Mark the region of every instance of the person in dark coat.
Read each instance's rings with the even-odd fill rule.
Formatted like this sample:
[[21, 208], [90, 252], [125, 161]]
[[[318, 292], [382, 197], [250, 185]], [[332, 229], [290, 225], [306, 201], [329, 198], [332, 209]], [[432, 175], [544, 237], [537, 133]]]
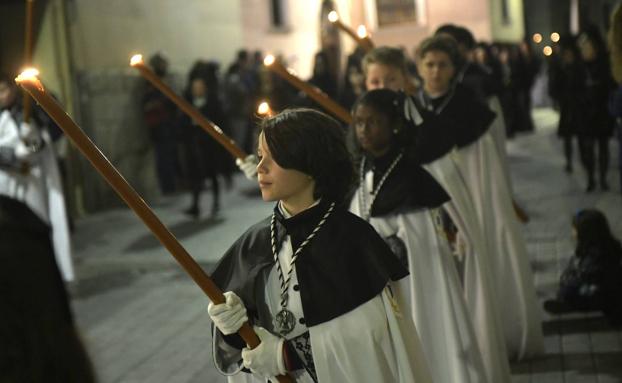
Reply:
[[552, 313], [559, 313], [575, 311], [602, 311], [613, 323], [622, 324], [622, 265], [622, 245], [612, 234], [606, 218], [603, 213], [595, 209], [585, 209], [580, 211], [572, 218], [573, 234], [576, 238], [577, 242], [574, 256], [570, 260], [560, 279], [560, 284], [556, 299], [545, 301], [544, 306], [546, 310]]
[[579, 142], [582, 161], [587, 173], [588, 182], [586, 192], [594, 191], [596, 185], [595, 178], [596, 163], [595, 158], [595, 147], [598, 146], [598, 169], [600, 180], [600, 186], [602, 190], [608, 190], [607, 175], [609, 160], [609, 154], [608, 143], [613, 131], [613, 120], [609, 114], [608, 109], [609, 94], [613, 90], [614, 84], [610, 71], [610, 66], [605, 44], [602, 37], [596, 28], [588, 28], [579, 36], [578, 43], [581, 55], [585, 64], [585, 94], [586, 102], [583, 108], [585, 121], [579, 132]]
[[[181, 134], [183, 138], [187, 177], [192, 197], [191, 206], [183, 212], [198, 219], [201, 213], [200, 204], [200, 197], [203, 190], [205, 180], [210, 179], [213, 197], [211, 210], [212, 216], [218, 213], [220, 205], [220, 187], [218, 176], [225, 168], [225, 164], [232, 161], [222, 147], [204, 130], [188, 117], [184, 116], [182, 120], [182, 129]], [[224, 112], [219, 99], [218, 84], [215, 64], [198, 62], [190, 72], [188, 87], [186, 91], [186, 97], [204, 116], [221, 128], [225, 121]]]
[[573, 169], [572, 157], [573, 151], [573, 138], [583, 126], [584, 122], [582, 109], [585, 104], [585, 72], [575, 40], [571, 35], [560, 40], [558, 53], [549, 61], [549, 94], [558, 105], [560, 114], [557, 134], [563, 140], [565, 160], [566, 160], [565, 171], [571, 173]]

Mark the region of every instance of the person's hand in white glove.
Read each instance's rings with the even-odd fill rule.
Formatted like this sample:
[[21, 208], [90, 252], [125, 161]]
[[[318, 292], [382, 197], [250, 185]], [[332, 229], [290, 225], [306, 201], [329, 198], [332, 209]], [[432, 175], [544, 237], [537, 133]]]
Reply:
[[243, 173], [245, 174], [246, 178], [253, 180], [256, 176], [257, 172], [257, 166], [259, 162], [257, 156], [252, 154], [243, 159], [236, 159], [236, 164]]
[[220, 331], [223, 335], [230, 335], [236, 333], [245, 322], [248, 321], [247, 313], [242, 301], [234, 292], [229, 291], [224, 293], [225, 299], [225, 303], [215, 305], [210, 302], [207, 311], [214, 324]]
[[254, 373], [264, 378], [268, 378], [280, 375], [285, 375], [287, 371], [283, 357], [284, 339], [273, 334], [261, 327], [253, 327], [261, 342], [255, 349], [244, 348], [242, 351], [243, 365]]

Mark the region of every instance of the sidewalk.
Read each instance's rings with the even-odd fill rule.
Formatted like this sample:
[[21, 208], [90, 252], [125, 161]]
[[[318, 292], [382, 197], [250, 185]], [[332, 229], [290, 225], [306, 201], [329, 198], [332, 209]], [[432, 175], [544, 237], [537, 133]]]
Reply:
[[[73, 307], [86, 344], [94, 361], [101, 383], [168, 382], [181, 383], [226, 382], [215, 370], [211, 358], [210, 323], [206, 312], [207, 300], [199, 288], [195, 286], [133, 214], [124, 208], [80, 219], [77, 223], [74, 241], [79, 282], [74, 290]], [[622, 237], [622, 202], [616, 168], [610, 171], [611, 192], [583, 194], [584, 182], [578, 161], [573, 175], [564, 174], [561, 146], [554, 134], [556, 115], [546, 109], [534, 112], [539, 131], [535, 134], [517, 137], [509, 144], [510, 162], [515, 192], [518, 200], [532, 217], [524, 229], [535, 272], [538, 294], [542, 300], [553, 295], [560, 272], [572, 252], [573, 244], [570, 235], [570, 217], [578, 208], [594, 206], [606, 212], [617, 238]], [[553, 317], [544, 314], [547, 357], [513, 366], [513, 383], [580, 382], [622, 382], [622, 334], [608, 327], [601, 317], [590, 315], [572, 315]], [[177, 196], [164, 200], [156, 208], [157, 213], [201, 265], [208, 271], [233, 241], [247, 228], [270, 213], [272, 205], [261, 202], [259, 197], [247, 197], [254, 185], [240, 176], [236, 180], [236, 188], [223, 195], [222, 214], [214, 219], [208, 217], [197, 222], [184, 217], [181, 212], [189, 202], [189, 196]], [[202, 202], [209, 207], [210, 198], [207, 194]]]

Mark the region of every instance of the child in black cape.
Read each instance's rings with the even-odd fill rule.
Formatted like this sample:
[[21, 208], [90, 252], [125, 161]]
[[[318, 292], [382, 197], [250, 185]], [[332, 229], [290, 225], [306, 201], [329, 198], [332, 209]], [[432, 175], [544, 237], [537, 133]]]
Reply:
[[[289, 371], [298, 382], [325, 382], [348, 381], [373, 382], [430, 382], [428, 369], [412, 322], [403, 318], [399, 307], [386, 287], [388, 283], [405, 277], [408, 272], [371, 226], [345, 209], [343, 203], [352, 185], [353, 167], [339, 123], [322, 113], [307, 109], [292, 109], [262, 121], [259, 139], [257, 172], [263, 200], [277, 201], [273, 215], [253, 226], [235, 242], [220, 261], [212, 276], [219, 287], [225, 291], [226, 303], [207, 307], [214, 324], [214, 359], [220, 371], [231, 376], [228, 381], [260, 381]], [[262, 344], [250, 351], [235, 333], [246, 320], [253, 324]]]

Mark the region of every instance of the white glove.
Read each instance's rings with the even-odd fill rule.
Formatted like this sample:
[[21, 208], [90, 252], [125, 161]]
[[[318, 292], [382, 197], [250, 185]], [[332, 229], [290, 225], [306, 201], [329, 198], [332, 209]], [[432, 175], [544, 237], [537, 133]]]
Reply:
[[224, 335], [228, 335], [236, 333], [245, 322], [248, 321], [247, 313], [242, 301], [235, 293], [230, 291], [224, 293], [225, 299], [225, 303], [215, 305], [210, 302], [207, 311], [214, 324]]
[[254, 349], [244, 348], [242, 351], [243, 365], [254, 373], [262, 377], [267, 378], [273, 377], [279, 375], [285, 375], [287, 371], [285, 365], [283, 358], [284, 339], [273, 334], [261, 327], [253, 327], [262, 342]]
[[28, 123], [22, 122], [20, 125], [19, 132], [20, 140], [16, 144], [14, 148], [15, 152], [15, 156], [17, 160], [23, 161], [27, 161], [41, 148], [42, 140], [36, 129]]
[[251, 180], [255, 179], [257, 172], [258, 158], [252, 154], [243, 159], [236, 159], [236, 164], [239, 168], [245, 175], [249, 179]]

